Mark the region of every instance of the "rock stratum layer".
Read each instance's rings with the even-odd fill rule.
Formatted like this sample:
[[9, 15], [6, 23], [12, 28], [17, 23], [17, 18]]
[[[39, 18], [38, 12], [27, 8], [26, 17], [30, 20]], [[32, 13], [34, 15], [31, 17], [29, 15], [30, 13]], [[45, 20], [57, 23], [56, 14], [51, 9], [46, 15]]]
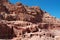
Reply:
[[0, 0], [0, 39], [14, 40], [60, 40], [60, 20], [52, 16], [48, 13], [42, 10], [40, 10], [42, 9], [37, 6], [31, 6], [33, 7], [26, 6], [20, 3], [16, 3], [15, 5], [8, 2], [8, 0]]

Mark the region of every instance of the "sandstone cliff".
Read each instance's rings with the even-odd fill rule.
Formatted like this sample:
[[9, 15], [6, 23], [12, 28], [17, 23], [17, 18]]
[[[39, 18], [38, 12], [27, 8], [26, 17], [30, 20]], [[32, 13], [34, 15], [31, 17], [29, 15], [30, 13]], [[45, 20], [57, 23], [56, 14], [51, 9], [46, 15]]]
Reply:
[[0, 3], [0, 39], [5, 39], [9, 40], [7, 39], [16, 40], [60, 40], [60, 20], [52, 16], [48, 13], [44, 11], [40, 8], [37, 6], [31, 6], [33, 7], [26, 6], [21, 3], [16, 3], [15, 5], [8, 2], [8, 0], [1, 0]]

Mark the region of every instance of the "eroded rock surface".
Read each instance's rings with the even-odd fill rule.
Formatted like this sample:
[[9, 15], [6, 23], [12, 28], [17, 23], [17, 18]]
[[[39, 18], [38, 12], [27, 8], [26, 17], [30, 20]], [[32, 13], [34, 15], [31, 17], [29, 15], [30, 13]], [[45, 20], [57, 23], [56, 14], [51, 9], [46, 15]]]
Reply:
[[21, 3], [16, 3], [15, 5], [8, 2], [8, 0], [1, 0], [0, 3], [0, 39], [14, 40], [60, 40], [60, 20], [52, 16], [48, 13], [42, 10], [40, 10], [42, 9], [37, 6], [31, 6], [33, 7], [26, 6]]

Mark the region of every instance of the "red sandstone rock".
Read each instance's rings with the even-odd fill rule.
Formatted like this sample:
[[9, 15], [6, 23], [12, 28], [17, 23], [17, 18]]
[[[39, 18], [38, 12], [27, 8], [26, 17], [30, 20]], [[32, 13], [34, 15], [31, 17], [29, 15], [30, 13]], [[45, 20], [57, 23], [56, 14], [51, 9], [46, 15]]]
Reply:
[[16, 3], [15, 5], [8, 2], [8, 0], [0, 0], [0, 39], [6, 39], [19, 40], [41, 40], [39, 39], [44, 40], [44, 39], [47, 40], [54, 40], [52, 39], [56, 40], [54, 39], [59, 40], [60, 38], [60, 20], [55, 18], [56, 17], [51, 16], [49, 13], [45, 12], [42, 10], [40, 10], [42, 9], [36, 6], [31, 6], [33, 7], [26, 6], [21, 3]]

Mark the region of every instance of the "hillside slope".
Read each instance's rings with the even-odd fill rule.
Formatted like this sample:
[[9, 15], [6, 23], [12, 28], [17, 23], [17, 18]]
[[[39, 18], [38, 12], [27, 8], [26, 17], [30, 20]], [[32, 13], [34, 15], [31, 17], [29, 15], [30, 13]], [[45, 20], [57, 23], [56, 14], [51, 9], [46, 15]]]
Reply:
[[60, 40], [60, 20], [52, 16], [47, 12], [43, 11], [42, 9], [37, 6], [31, 6], [33, 7], [26, 6], [21, 3], [16, 3], [15, 5], [8, 2], [8, 0], [1, 0], [0, 3], [0, 39], [5, 39], [18, 40]]

